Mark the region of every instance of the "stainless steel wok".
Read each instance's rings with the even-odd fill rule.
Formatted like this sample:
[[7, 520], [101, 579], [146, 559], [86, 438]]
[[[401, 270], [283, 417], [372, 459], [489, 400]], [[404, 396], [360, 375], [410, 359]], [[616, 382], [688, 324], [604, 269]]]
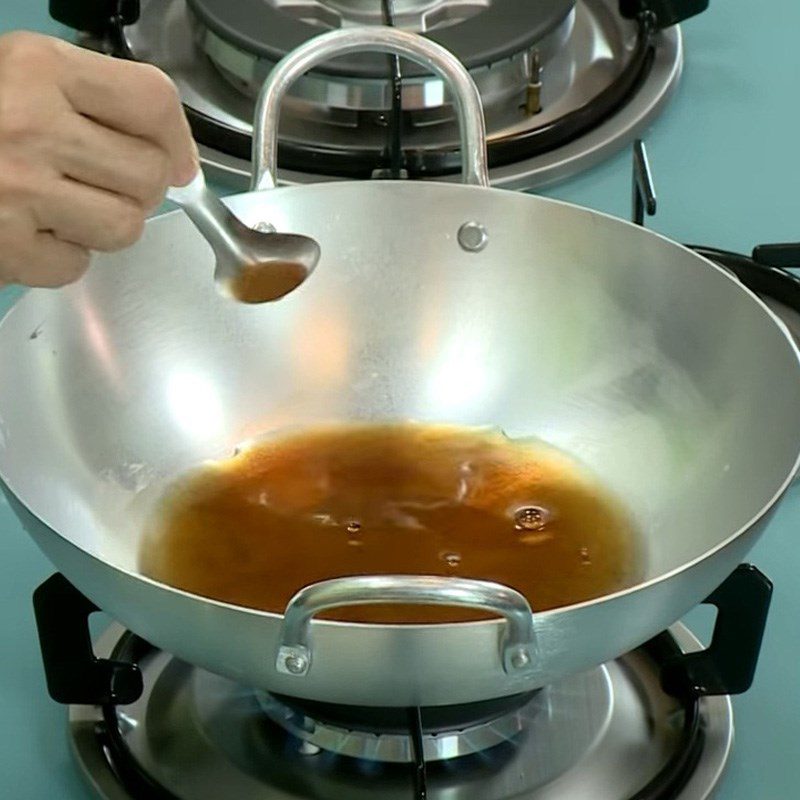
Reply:
[[[278, 304], [249, 308], [218, 296], [211, 279], [213, 254], [185, 216], [175, 212], [149, 222], [143, 240], [122, 254], [101, 257], [81, 283], [57, 292], [30, 291], [0, 325], [0, 475], [20, 520], [56, 567], [94, 602], [154, 645], [242, 683], [290, 695], [341, 703], [402, 706], [468, 702], [532, 689], [630, 650], [675, 621], [723, 581], [752, 546], [797, 468], [800, 445], [800, 367], [797, 350], [780, 321], [724, 270], [661, 236], [596, 212], [540, 198], [487, 188], [482, 118], [477, 93], [466, 72], [440, 47], [408, 33], [372, 28], [340, 30], [308, 43], [279, 64], [262, 92], [254, 190], [228, 201], [243, 221], [310, 235], [321, 243], [322, 261], [310, 280]], [[162, 586], [136, 573], [141, 516], [162, 482], [207, 458], [228, 456], [240, 441], [273, 429], [323, 421], [407, 419], [502, 427], [510, 436], [536, 435], [580, 458], [626, 501], [647, 536], [647, 580], [629, 591], [541, 614], [513, 590], [478, 581], [404, 576], [347, 578], [307, 587], [281, 616], [235, 607]], [[274, 189], [279, 99], [292, 79], [333, 55], [365, 49], [397, 52], [427, 65], [450, 83], [464, 131], [464, 185], [398, 182], [341, 183]], [[321, 609], [368, 601], [414, 601], [493, 608], [498, 620], [429, 626], [359, 625], [313, 620]]]

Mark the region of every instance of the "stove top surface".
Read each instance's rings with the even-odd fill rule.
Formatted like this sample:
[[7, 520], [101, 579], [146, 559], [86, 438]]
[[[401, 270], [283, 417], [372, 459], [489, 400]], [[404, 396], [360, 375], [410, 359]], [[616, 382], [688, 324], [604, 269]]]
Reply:
[[[800, 157], [795, 140], [800, 118], [796, 86], [800, 68], [800, 53], [795, 40], [800, 21], [800, 7], [795, 0], [775, 0], [767, 11], [743, 0], [725, 0], [683, 26], [686, 60], [684, 78], [676, 97], [646, 138], [660, 200], [659, 214], [647, 224], [672, 238], [746, 252], [757, 242], [800, 240], [800, 206], [795, 189], [800, 180]], [[52, 570], [0, 498], [0, 555], [3, 603], [0, 609], [0, 795], [18, 800], [93, 800], [67, 747], [67, 710], [51, 701], [46, 694], [31, 605], [31, 592]], [[796, 758], [800, 732], [800, 691], [797, 687], [797, 664], [800, 659], [800, 563], [800, 486], [794, 485], [750, 558], [775, 582], [775, 592], [755, 684], [747, 694], [733, 699], [736, 733], [733, 755], [717, 798], [721, 800], [782, 800], [800, 795], [800, 761]], [[580, 176], [548, 190], [546, 194], [624, 217], [629, 215], [630, 155], [627, 151]], [[0, 31], [23, 28], [52, 33], [64, 32], [47, 19], [47, 3], [5, 0], [0, 15]], [[706, 609], [691, 614], [688, 622], [697, 634], [707, 627]], [[13, 291], [0, 292], [0, 314], [13, 302]]]

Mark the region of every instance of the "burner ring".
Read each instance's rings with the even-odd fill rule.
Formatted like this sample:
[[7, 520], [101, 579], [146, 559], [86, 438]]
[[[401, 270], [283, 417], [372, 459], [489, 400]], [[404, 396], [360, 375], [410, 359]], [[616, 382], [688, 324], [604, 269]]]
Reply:
[[[413, 763], [415, 759], [410, 732], [405, 722], [405, 733], [398, 729], [399, 719], [407, 719], [407, 709], [363, 709], [374, 712], [378, 730], [370, 730], [366, 721], [363, 728], [344, 724], [345, 718], [333, 722], [304, 712], [327, 704], [308, 704], [264, 694], [258, 698], [262, 709], [275, 723], [298, 739], [321, 750], [359, 759], [389, 763]], [[487, 704], [469, 704], [493, 706], [502, 710], [499, 717], [478, 717], [475, 722], [456, 728], [428, 727], [426, 717], [435, 715], [438, 709], [422, 709], [424, 760], [430, 762], [476, 754], [511, 741], [524, 732], [534, 716], [547, 711], [546, 691], [516, 696]], [[603, 682], [602, 673], [592, 673], [593, 681], [590, 689], [599, 699], [608, 691], [608, 685]], [[386, 729], [382, 729], [380, 717], [389, 714], [390, 722]], [[597, 731], [582, 731], [590, 742]], [[504, 707], [515, 709], [503, 713]]]
[[[408, 734], [408, 710], [404, 707], [387, 708], [383, 707], [360, 707], [306, 700], [288, 696], [272, 694], [270, 698], [273, 703], [294, 714], [309, 717], [318, 722], [346, 730], [383, 734]], [[511, 715], [526, 706], [541, 690], [534, 691], [488, 700], [456, 705], [422, 708], [422, 723], [423, 733], [434, 735], [475, 728]]]
[[[318, 67], [295, 82], [290, 91], [291, 97], [320, 107], [358, 111], [383, 111], [391, 108], [392, 88], [385, 64], [383, 74], [373, 77], [331, 74], [327, 70], [328, 64]], [[193, 39], [221, 75], [240, 92], [252, 99], [256, 99], [275, 62], [242, 50], [195, 18], [189, 18]], [[485, 109], [512, 100], [520, 95], [530, 81], [532, 52], [529, 48], [497, 61], [474, 67], [469, 70], [478, 87]], [[450, 102], [440, 78], [422, 70], [415, 62], [403, 61], [402, 104], [404, 111], [439, 109]], [[536, 42], [536, 51], [542, 64], [549, 61], [567, 42], [573, 30], [575, 15], [573, 8], [546, 36]]]
[[[460, 23], [432, 30], [425, 34], [452, 52], [470, 69], [506, 59], [527, 50], [557, 27], [573, 8], [576, 0], [550, 0], [531, 4], [528, 0], [488, 0], [481, 11]], [[309, 24], [284, 9], [274, 0], [187, 0], [187, 5], [196, 18], [219, 38], [243, 51], [275, 64], [287, 53], [326, 29], [318, 25]], [[318, 71], [326, 74], [365, 79], [384, 79], [386, 74], [386, 58], [378, 54], [359, 54], [335, 59]], [[425, 70], [410, 63], [403, 73], [410, 77], [424, 75]]]

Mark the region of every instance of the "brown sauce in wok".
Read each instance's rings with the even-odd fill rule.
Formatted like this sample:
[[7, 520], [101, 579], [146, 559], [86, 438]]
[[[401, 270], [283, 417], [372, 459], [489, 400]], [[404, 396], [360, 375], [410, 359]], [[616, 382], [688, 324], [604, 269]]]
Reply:
[[[248, 607], [281, 613], [292, 595], [305, 585], [332, 577], [391, 573], [473, 577], [505, 583], [524, 594], [534, 609], [543, 610], [587, 600], [633, 585], [642, 578], [641, 540], [628, 513], [594, 479], [563, 454], [543, 445], [514, 442], [497, 432], [432, 425], [398, 424], [390, 425], [331, 426], [272, 438], [178, 480], [164, 495], [141, 548], [140, 567], [146, 575], [190, 592]], [[377, 605], [337, 610], [327, 617], [351, 621], [388, 622], [438, 622], [483, 618], [481, 612], [448, 608]]]

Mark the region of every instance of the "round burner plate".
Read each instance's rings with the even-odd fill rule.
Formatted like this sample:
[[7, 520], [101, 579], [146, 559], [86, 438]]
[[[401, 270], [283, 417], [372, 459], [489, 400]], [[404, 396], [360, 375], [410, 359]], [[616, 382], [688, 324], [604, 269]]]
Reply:
[[[522, 737], [541, 743], [535, 753], [540, 762], [536, 769], [539, 783], [548, 782], [561, 773], [587, 751], [608, 725], [612, 706], [608, 676], [605, 670], [600, 669], [574, 678], [553, 689], [536, 694], [521, 708], [493, 720], [451, 732], [423, 735], [423, 751], [427, 763], [488, 752], [494, 747], [513, 741], [513, 748], [523, 746]], [[272, 720], [300, 740], [318, 749], [351, 757], [387, 763], [409, 763], [414, 761], [410, 736], [396, 733], [386, 733], [379, 736], [359, 730], [319, 722], [288, 707], [268, 695], [261, 699], [261, 707]], [[593, 698], [593, 702], [575, 708], [574, 697], [579, 695]]]
[[[528, 119], [520, 118], [516, 104], [491, 100], [503, 93], [495, 84], [496, 67], [475, 71], [476, 80], [486, 82], [488, 136], [500, 139], [530, 125], [543, 126], [586, 104], [614, 80], [629, 59], [636, 27], [619, 16], [617, 0], [578, 0], [573, 13], [550, 36], [557, 36], [562, 28], [570, 34], [543, 65], [542, 112]], [[527, 189], [544, 186], [591, 167], [642, 134], [668, 100], [679, 81], [683, 61], [680, 31], [676, 26], [658, 34], [655, 60], [646, 79], [624, 106], [587, 133], [545, 153], [490, 170], [493, 185], [508, 188]], [[164, 2], [144, 1], [141, 21], [127, 30], [131, 47], [138, 58], [157, 64], [174, 78], [186, 106], [211, 123], [223, 138], [251, 135], [254, 101], [234, 87], [199, 49], [190, 33], [191, 23], [185, 0]], [[321, 149], [361, 148], [381, 152], [385, 144], [385, 133], [376, 125], [357, 125], [357, 111], [332, 108], [325, 112], [317, 101], [291, 96], [283, 106], [281, 117], [281, 141], [302, 147], [310, 145]], [[210, 176], [239, 190], [249, 183], [250, 160], [230, 154], [220, 149], [201, 146], [201, 157]], [[457, 146], [458, 132], [448, 114], [442, 124], [431, 124], [428, 118], [405, 135], [410, 148], [442, 150]], [[341, 179], [314, 173], [311, 159], [308, 171], [280, 170], [280, 182], [288, 184]], [[296, 90], [317, 97], [320, 79]], [[242, 71], [234, 64], [229, 65], [232, 73]], [[457, 174], [442, 179], [458, 181]], [[412, 80], [407, 90], [417, 91]], [[367, 90], [359, 83], [359, 93]]]
[[[146, 690], [140, 701], [117, 710], [122, 737], [140, 765], [179, 800], [209, 800], [232, 796], [240, 800], [373, 800], [405, 799], [413, 796], [409, 766], [340, 756], [291, 736], [265, 716], [254, 693], [195, 668], [157, 651], [141, 662]], [[528, 715], [527, 732], [479, 754], [428, 764], [429, 800], [604, 800], [626, 800], [643, 787], [670, 757], [680, 736], [683, 714], [678, 703], [661, 692], [654, 663], [638, 651], [588, 673], [572, 677], [533, 696], [530, 706], [520, 710]], [[707, 800], [721, 777], [731, 747], [733, 731], [731, 706], [728, 697], [703, 698], [699, 705], [705, 740], [699, 762], [677, 800]], [[97, 707], [70, 707], [70, 735], [75, 755], [89, 783], [103, 800], [135, 800], [119, 783], [105, 756], [102, 737], [102, 712]], [[98, 655], [108, 656], [124, 631], [113, 625], [97, 644]], [[670, 630], [684, 651], [700, 645], [683, 625]]]

